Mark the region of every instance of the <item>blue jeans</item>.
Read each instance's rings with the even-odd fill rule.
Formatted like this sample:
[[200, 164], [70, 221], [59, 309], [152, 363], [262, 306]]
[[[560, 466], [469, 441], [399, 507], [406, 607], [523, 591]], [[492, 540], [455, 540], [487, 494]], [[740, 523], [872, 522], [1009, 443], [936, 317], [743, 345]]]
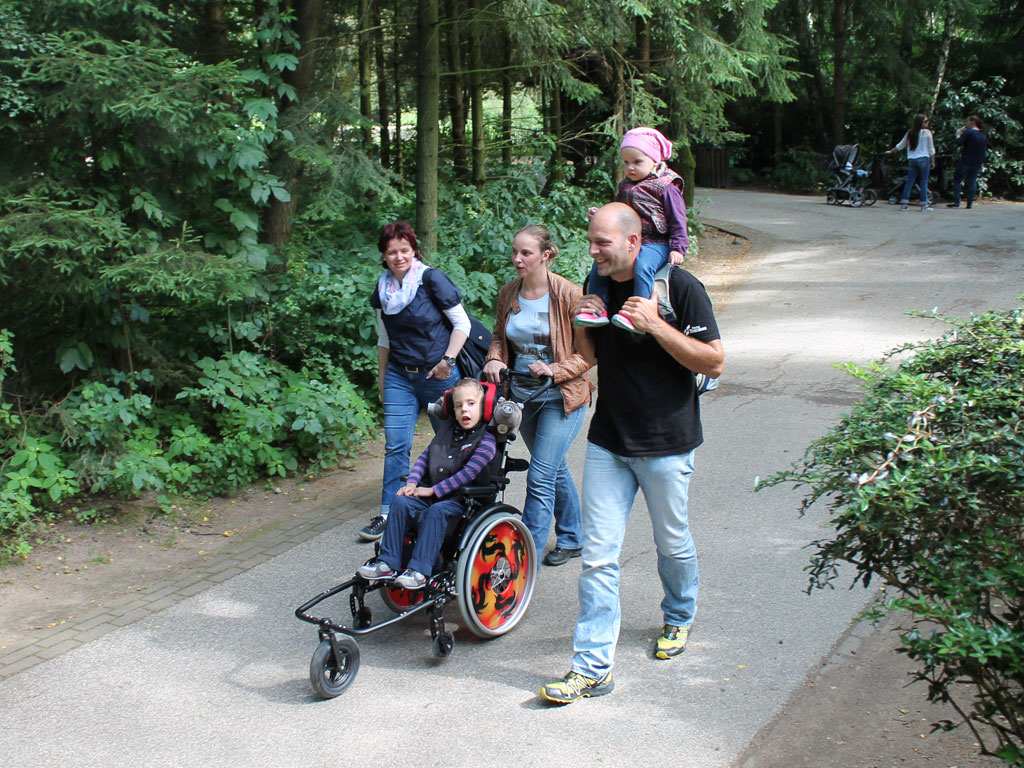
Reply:
[[619, 631], [621, 613], [619, 597], [620, 557], [627, 521], [638, 488], [642, 488], [652, 523], [657, 552], [657, 565], [664, 592], [661, 607], [666, 624], [689, 627], [694, 619], [699, 581], [697, 554], [688, 525], [687, 498], [689, 482], [694, 469], [693, 452], [663, 457], [627, 457], [617, 455], [590, 443], [585, 461], [582, 504], [583, 536], [582, 571], [579, 578], [579, 615], [574, 634], [573, 670], [591, 677], [600, 677], [611, 669]]
[[581, 528], [580, 500], [566, 461], [566, 452], [580, 430], [585, 416], [586, 407], [582, 406], [566, 416], [561, 398], [541, 403], [530, 402], [525, 406], [520, 432], [531, 454], [530, 465], [527, 475], [527, 490], [522, 519], [533, 536], [538, 555], [543, 552], [551, 528], [552, 516], [555, 520], [556, 546], [566, 549], [580, 548]]
[[976, 192], [978, 176], [982, 166], [969, 165], [960, 160], [957, 165], [954, 173], [953, 186], [953, 203], [959, 205], [961, 198], [961, 189], [963, 181], [966, 180], [966, 201], [968, 206], [972, 206]]
[[[457, 366], [453, 366], [452, 373], [448, 380], [426, 379], [427, 372], [411, 373], [390, 364], [385, 371], [383, 391], [385, 438], [385, 453], [381, 499], [381, 516], [387, 517], [396, 492], [402, 484], [400, 478], [410, 471], [410, 456], [415, 426], [421, 412], [431, 402], [436, 400], [459, 380], [460, 376]], [[431, 422], [436, 433], [440, 423], [431, 416]]]
[[915, 181], [920, 185], [920, 203], [922, 207], [928, 204], [928, 185], [931, 163], [929, 156], [909, 159], [907, 179], [902, 193], [901, 204], [907, 204]]
[[[379, 555], [393, 570], [400, 571], [404, 566], [430, 577], [445, 537], [449, 522], [463, 512], [464, 506], [461, 500], [395, 496], [385, 530]], [[407, 564], [402, 564], [403, 544], [406, 534], [416, 529], [417, 534], [411, 557]]]
[[[651, 299], [653, 291], [655, 274], [669, 259], [670, 249], [668, 245], [647, 243], [641, 246], [634, 265], [634, 284], [633, 295]], [[596, 263], [592, 268], [587, 284], [588, 293], [598, 295], [607, 305], [608, 301], [608, 285], [609, 277], [598, 275]]]

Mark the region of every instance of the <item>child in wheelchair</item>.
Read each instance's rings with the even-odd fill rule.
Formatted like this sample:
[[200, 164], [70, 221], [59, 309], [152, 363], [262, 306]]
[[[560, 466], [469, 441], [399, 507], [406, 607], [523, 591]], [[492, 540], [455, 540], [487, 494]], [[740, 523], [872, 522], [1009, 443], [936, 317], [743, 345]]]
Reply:
[[[393, 580], [396, 586], [411, 590], [422, 589], [431, 574], [450, 521], [465, 511], [465, 500], [454, 497], [460, 489], [473, 482], [482, 480], [496, 454], [496, 443], [484, 417], [485, 389], [476, 379], [464, 378], [451, 390], [451, 417], [442, 427], [414, 464], [404, 487], [398, 490], [390, 511], [379, 554], [357, 569], [357, 575], [370, 581]], [[418, 531], [411, 557], [402, 571], [403, 545], [407, 532], [413, 525]]]

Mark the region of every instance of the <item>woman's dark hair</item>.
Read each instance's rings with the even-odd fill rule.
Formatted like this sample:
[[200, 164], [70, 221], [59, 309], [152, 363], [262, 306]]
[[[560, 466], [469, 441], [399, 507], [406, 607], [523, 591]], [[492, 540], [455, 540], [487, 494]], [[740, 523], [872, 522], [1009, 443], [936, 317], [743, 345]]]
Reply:
[[986, 132], [985, 125], [983, 121], [979, 116], [975, 114], [970, 114], [967, 119], [968, 124], [972, 124], [976, 129], [984, 133]]
[[[387, 250], [388, 245], [392, 239], [404, 239], [410, 244], [414, 252], [415, 257], [421, 261], [425, 261], [419, 251], [416, 234], [409, 223], [401, 220], [384, 225], [381, 231], [378, 244], [381, 255]], [[382, 259], [382, 267], [387, 268], [386, 262]]]
[[553, 261], [557, 257], [559, 250], [557, 246], [553, 243], [551, 234], [547, 228], [542, 225], [536, 224], [529, 224], [518, 231], [516, 235], [526, 233], [538, 241], [539, 249], [542, 255], [546, 251], [550, 251], [549, 263]]
[[920, 133], [923, 127], [924, 122], [929, 119], [924, 113], [918, 113], [913, 121], [912, 126], [907, 135], [908, 139], [908, 146], [911, 151], [915, 150], [918, 144]]

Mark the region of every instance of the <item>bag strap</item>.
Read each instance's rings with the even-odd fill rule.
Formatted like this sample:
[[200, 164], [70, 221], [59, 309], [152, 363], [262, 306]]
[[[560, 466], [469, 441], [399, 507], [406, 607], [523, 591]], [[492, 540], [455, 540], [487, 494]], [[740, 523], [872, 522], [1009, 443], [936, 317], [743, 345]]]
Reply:
[[[654, 284], [657, 290], [658, 298], [657, 297], [659, 315], [667, 322], [675, 327], [677, 318], [670, 296], [670, 277], [672, 269], [676, 266], [667, 261], [654, 275]], [[719, 380], [700, 373], [693, 373], [698, 395], [717, 389]]]
[[677, 319], [675, 313], [670, 297], [670, 284], [669, 277], [674, 266], [671, 262], [667, 262], [655, 273], [654, 280], [654, 284], [658, 290], [658, 307], [660, 316], [668, 323], [675, 325]]

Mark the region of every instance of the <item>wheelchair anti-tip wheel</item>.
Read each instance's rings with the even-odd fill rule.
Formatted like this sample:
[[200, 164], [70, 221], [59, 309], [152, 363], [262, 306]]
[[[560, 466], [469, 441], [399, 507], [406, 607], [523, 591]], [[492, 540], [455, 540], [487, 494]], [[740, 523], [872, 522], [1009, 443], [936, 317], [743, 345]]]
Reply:
[[331, 641], [327, 639], [323, 639], [314, 653], [310, 665], [310, 680], [313, 688], [319, 696], [326, 699], [333, 698], [343, 693], [355, 679], [359, 666], [359, 649], [354, 639], [346, 636], [336, 637], [338, 652], [336, 657]]
[[513, 508], [502, 505], [476, 522], [467, 533], [456, 566], [456, 587], [460, 611], [467, 626], [475, 635], [486, 638], [499, 636], [508, 632], [521, 620], [531, 599], [536, 577], [536, 551], [532, 535]]

